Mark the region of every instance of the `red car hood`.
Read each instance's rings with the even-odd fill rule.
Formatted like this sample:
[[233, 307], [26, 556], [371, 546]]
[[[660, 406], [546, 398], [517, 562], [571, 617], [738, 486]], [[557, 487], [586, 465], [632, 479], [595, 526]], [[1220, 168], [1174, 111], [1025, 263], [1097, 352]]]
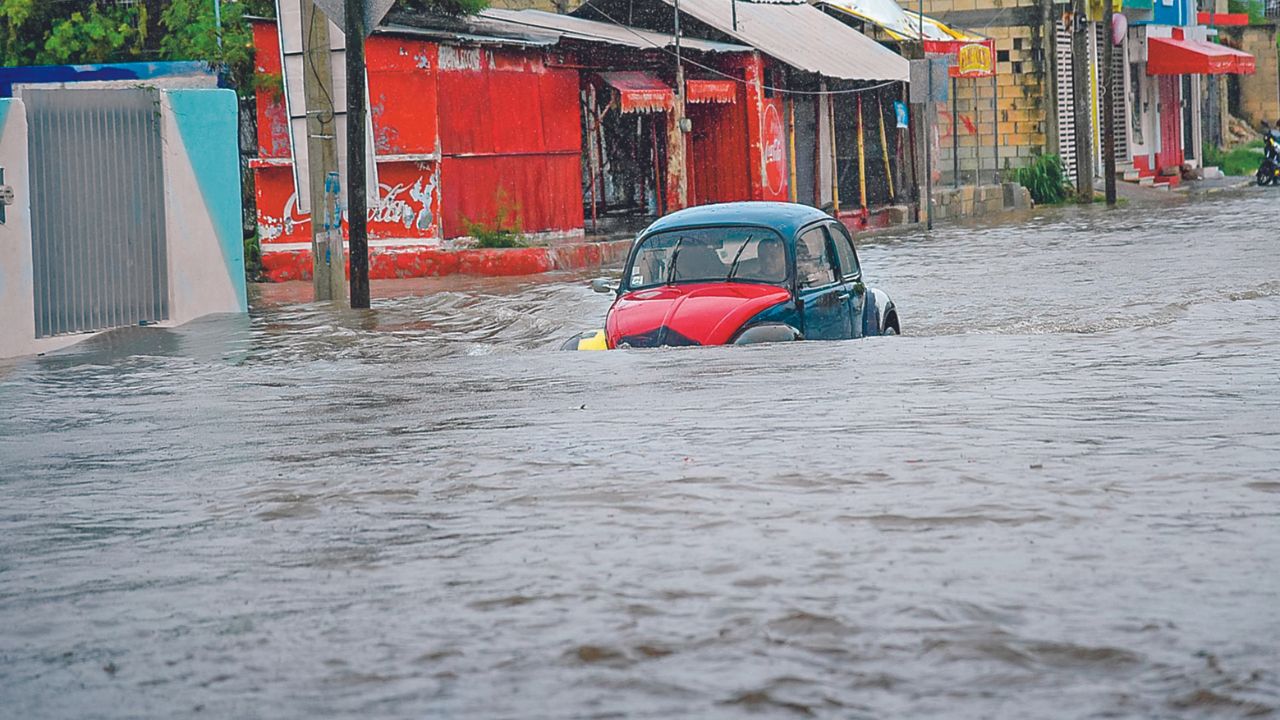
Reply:
[[727, 343], [747, 320], [766, 309], [788, 300], [791, 296], [787, 289], [771, 285], [735, 282], [714, 282], [663, 286], [630, 292], [620, 297], [611, 308], [605, 325], [609, 347], [616, 347], [624, 343], [633, 347], [651, 347], [663, 345], [714, 345]]

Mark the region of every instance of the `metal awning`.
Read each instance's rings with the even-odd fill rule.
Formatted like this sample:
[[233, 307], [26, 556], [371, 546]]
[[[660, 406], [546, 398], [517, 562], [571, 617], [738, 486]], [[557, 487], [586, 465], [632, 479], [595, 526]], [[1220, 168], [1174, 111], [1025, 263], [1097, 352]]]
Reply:
[[1147, 58], [1147, 76], [1195, 74], [1209, 75], [1226, 74], [1253, 74], [1256, 69], [1256, 62], [1252, 55], [1236, 49], [1200, 40], [1150, 37], [1148, 41]]
[[685, 83], [686, 101], [690, 103], [735, 103], [737, 96], [737, 82], [733, 80], [688, 79]]
[[[663, 49], [674, 45], [673, 35], [573, 16], [528, 9], [524, 10], [508, 10], [496, 8], [490, 8], [480, 12], [477, 16], [484, 19], [556, 34], [560, 40], [575, 40], [585, 42], [593, 42], [642, 49]], [[682, 37], [680, 44], [682, 49], [704, 52], [750, 52], [752, 48], [737, 44]]]
[[[909, 65], [907, 60], [819, 9], [804, 2], [727, 2], [723, 0], [679, 0], [680, 10], [736, 40], [798, 69], [837, 79], [872, 81], [908, 81]], [[734, 25], [731, 6], [736, 6], [736, 30]], [[674, 5], [674, 0], [662, 0], [669, 5]]]
[[642, 113], [663, 112], [670, 111], [674, 106], [674, 91], [656, 77], [648, 73], [639, 71], [599, 72], [599, 77], [619, 94], [621, 112], [626, 113], [635, 112]]
[[924, 40], [937, 40], [968, 39], [969, 34], [946, 26], [936, 19], [926, 16], [921, 24], [919, 14], [910, 13], [891, 0], [817, 0], [817, 5], [870, 23], [878, 27], [892, 40], [919, 40], [923, 31]]

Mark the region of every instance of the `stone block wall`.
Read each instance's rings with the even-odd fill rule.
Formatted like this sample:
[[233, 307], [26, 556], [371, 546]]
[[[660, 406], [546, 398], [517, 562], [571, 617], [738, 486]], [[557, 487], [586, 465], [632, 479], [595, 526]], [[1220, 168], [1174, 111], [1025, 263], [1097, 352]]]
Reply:
[[1225, 29], [1223, 33], [1228, 43], [1255, 56], [1257, 70], [1255, 74], [1238, 76], [1239, 90], [1239, 115], [1256, 129], [1264, 120], [1273, 125], [1280, 117], [1280, 62], [1277, 51], [1277, 39], [1278, 29], [1276, 23]]
[[[996, 47], [996, 84], [998, 119], [998, 168], [1002, 171], [1027, 165], [1031, 157], [1048, 151], [1052, 92], [1049, 39], [1045, 35], [1039, 3], [1035, 0], [926, 0], [925, 12], [960, 30], [969, 30], [993, 39]], [[973, 80], [959, 80], [956, 87], [956, 140], [960, 171], [959, 184], [988, 183], [995, 180], [997, 167], [997, 142], [993, 135], [992, 89], [990, 78]], [[949, 101], [945, 106], [938, 104], [937, 124], [939, 159], [936, 169], [942, 173], [942, 184], [955, 183], [951, 105]], [[918, 5], [910, 0], [900, 0], [905, 8], [916, 10]]]
[[934, 199], [934, 221], [944, 221], [995, 214], [1006, 210], [1030, 208], [1032, 204], [1029, 191], [1020, 185], [1013, 183], [1005, 183], [998, 185], [990, 185], [978, 186], [968, 185], [957, 188], [947, 188], [935, 190]]

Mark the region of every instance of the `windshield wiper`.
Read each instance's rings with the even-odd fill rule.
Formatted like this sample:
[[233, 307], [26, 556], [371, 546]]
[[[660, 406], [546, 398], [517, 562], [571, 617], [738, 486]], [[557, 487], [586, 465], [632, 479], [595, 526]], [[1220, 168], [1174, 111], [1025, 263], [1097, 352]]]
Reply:
[[676, 264], [681, 247], [685, 237], [681, 236], [677, 241], [672, 251], [670, 267], [668, 269], [666, 284], [670, 285], [674, 283], [676, 268]]
[[741, 256], [746, 247], [750, 242], [752, 238], [752, 235], [748, 235], [733, 258], [727, 280], [733, 280], [737, 270]]

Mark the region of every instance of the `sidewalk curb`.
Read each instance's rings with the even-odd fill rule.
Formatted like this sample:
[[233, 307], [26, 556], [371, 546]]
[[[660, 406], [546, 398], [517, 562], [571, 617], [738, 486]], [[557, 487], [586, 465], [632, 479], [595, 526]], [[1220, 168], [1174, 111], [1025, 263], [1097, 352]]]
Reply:
[[[484, 276], [515, 276], [541, 273], [556, 270], [571, 270], [597, 267], [618, 262], [625, 258], [633, 240], [618, 240], [528, 248], [447, 250], [431, 246], [416, 246], [385, 248], [370, 248], [370, 279], [385, 279], [444, 276], [458, 274]], [[310, 280], [312, 275], [312, 259], [310, 249], [274, 251], [264, 247], [262, 263], [267, 280], [271, 282]]]

